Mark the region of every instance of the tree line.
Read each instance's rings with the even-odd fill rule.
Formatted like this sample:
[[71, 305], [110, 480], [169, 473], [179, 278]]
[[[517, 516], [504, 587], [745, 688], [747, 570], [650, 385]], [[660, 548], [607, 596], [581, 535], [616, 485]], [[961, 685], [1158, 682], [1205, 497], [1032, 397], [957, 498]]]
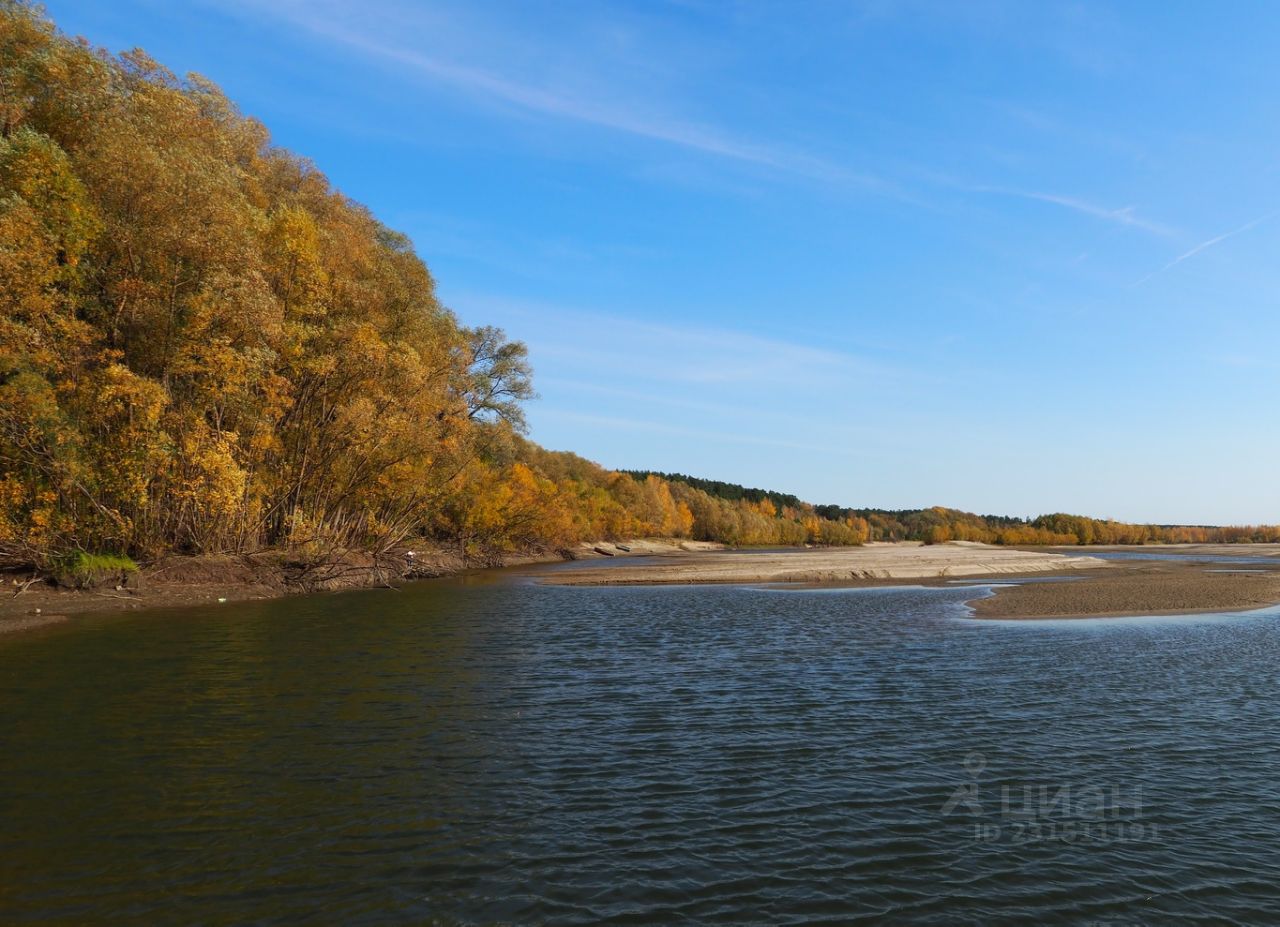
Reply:
[[[680, 483], [700, 489], [715, 497], [732, 501], [746, 500], [757, 504], [767, 498], [777, 505], [798, 509], [806, 504], [795, 495], [756, 488], [750, 488], [730, 482], [700, 478], [678, 473], [666, 473], [658, 471], [624, 470], [623, 472], [639, 480], [654, 476], [667, 481]], [[818, 506], [818, 512], [825, 508], [834, 510], [821, 516], [834, 520], [838, 520], [844, 517], [839, 507], [826, 507]]]
[[150, 556], [285, 548], [315, 558], [355, 549], [380, 554], [420, 538], [458, 544], [477, 556], [639, 534], [719, 540], [737, 544], [856, 543], [859, 530], [763, 500], [732, 503], [686, 485], [610, 472], [572, 455], [550, 453], [522, 439], [522, 403], [533, 395], [525, 347], [493, 327], [466, 327], [438, 300], [432, 276], [406, 239], [339, 192], [311, 163], [275, 145], [263, 125], [242, 115], [217, 87], [195, 74], [180, 78], [139, 50], [114, 56], [61, 34], [35, 6], [21, 0], [0, 0], [0, 564], [42, 564], [73, 551]]
[[941, 543], [949, 541], [969, 541], [1007, 545], [1138, 545], [1152, 543], [1255, 543], [1280, 541], [1280, 526], [1201, 526], [1138, 524], [1060, 513], [1024, 518], [976, 514], [940, 507], [918, 510], [892, 511], [869, 509], [841, 509], [842, 517], [861, 517], [869, 521], [872, 540], [918, 540], [927, 543]]
[[[938, 506], [922, 509], [891, 510], [801, 503], [793, 496], [724, 482], [694, 478], [679, 474], [656, 474], [667, 480], [696, 487], [724, 500], [758, 499], [787, 500], [797, 511], [808, 512], [822, 520], [859, 526], [865, 534], [863, 541], [886, 542], [915, 541], [930, 543], [965, 541], [1010, 545], [1137, 545], [1151, 543], [1280, 543], [1280, 525], [1210, 526], [1125, 523], [1113, 520], [1059, 513], [1029, 517], [981, 515]], [[641, 477], [648, 471], [630, 471]]]
[[793, 496], [678, 475], [612, 472], [570, 453], [548, 451], [525, 439], [522, 406], [533, 394], [526, 348], [491, 326], [465, 326], [437, 297], [431, 274], [408, 240], [336, 190], [314, 164], [274, 144], [264, 125], [241, 114], [216, 86], [198, 75], [177, 76], [139, 50], [114, 56], [63, 34], [26, 0], [0, 0], [0, 566], [43, 566], [74, 553], [151, 559], [165, 554], [283, 550], [318, 561], [353, 549], [378, 556], [421, 541], [456, 545], [480, 560], [515, 551], [564, 548], [585, 540], [656, 536], [750, 545], [849, 544], [902, 539], [1053, 543], [1218, 538], [1213, 529], [1135, 527], [1054, 515], [1032, 521], [982, 518], [942, 509], [895, 513], [810, 505]]

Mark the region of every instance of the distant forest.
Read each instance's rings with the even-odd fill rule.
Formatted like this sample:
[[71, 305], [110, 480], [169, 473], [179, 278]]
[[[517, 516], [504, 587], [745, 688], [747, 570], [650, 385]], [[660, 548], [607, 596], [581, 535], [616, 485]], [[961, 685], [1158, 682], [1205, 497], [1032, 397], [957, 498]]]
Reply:
[[807, 511], [824, 520], [857, 525], [866, 524], [866, 540], [890, 542], [909, 540], [936, 543], [957, 540], [1020, 545], [1066, 545], [1171, 543], [1272, 543], [1280, 541], [1280, 526], [1196, 526], [1133, 524], [1060, 513], [1029, 518], [976, 514], [943, 507], [894, 510], [846, 507], [838, 505], [808, 505], [793, 495], [674, 473], [630, 470], [626, 472], [639, 481], [653, 476], [670, 483], [682, 483], [720, 499], [736, 502], [742, 500], [755, 504], [769, 499], [782, 510]]

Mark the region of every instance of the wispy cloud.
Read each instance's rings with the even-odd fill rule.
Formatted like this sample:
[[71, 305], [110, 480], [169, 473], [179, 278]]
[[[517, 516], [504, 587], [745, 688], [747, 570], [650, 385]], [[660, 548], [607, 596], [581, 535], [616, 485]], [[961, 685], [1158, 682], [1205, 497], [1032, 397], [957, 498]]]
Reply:
[[1132, 286], [1138, 286], [1167, 271], [1179, 264], [1212, 247], [1226, 240], [1250, 230], [1259, 225], [1280, 215], [1280, 211], [1273, 211], [1248, 222], [1239, 227], [1201, 242], [1172, 260], [1162, 267], [1148, 274], [1135, 282]]
[[720, 390], [739, 397], [745, 388], [810, 390], [824, 386], [847, 386], [858, 381], [903, 382], [918, 375], [912, 371], [863, 355], [749, 333], [740, 330], [697, 324], [679, 325], [632, 319], [615, 314], [465, 293], [452, 300], [470, 316], [501, 320], [515, 337], [527, 337], [540, 355], [555, 358], [560, 367], [587, 367], [605, 379], [611, 376], [630, 382], [652, 382], [669, 389], [681, 386]]
[[799, 430], [813, 433], [838, 434], [853, 441], [881, 437], [883, 429], [870, 427], [857, 420], [835, 423], [823, 419], [822, 414], [801, 415], [792, 407], [774, 409], [726, 401], [712, 402], [690, 397], [700, 395], [689, 390], [666, 394], [653, 389], [627, 389], [606, 385], [595, 379], [538, 376], [538, 384], [550, 394], [604, 397], [620, 407], [637, 407], [652, 411], [657, 407], [679, 411], [697, 412], [707, 421], [766, 424], [771, 430], [787, 433]]
[[577, 424], [617, 429], [628, 432], [643, 431], [703, 441], [707, 440], [752, 446], [773, 447], [827, 455], [858, 456], [856, 449], [833, 445], [829, 443], [804, 443], [738, 432], [715, 431], [700, 427], [686, 427], [663, 422], [617, 416], [607, 416], [588, 414], [562, 409], [552, 409], [537, 412], [540, 418], [553, 418]]
[[523, 84], [487, 70], [451, 63], [416, 51], [391, 46], [315, 22], [309, 22], [311, 31], [378, 58], [404, 65], [424, 76], [452, 85], [470, 93], [487, 96], [534, 112], [574, 120], [674, 144], [706, 153], [773, 167], [784, 167], [782, 157], [762, 146], [730, 138], [710, 128], [668, 119], [642, 116], [618, 106], [572, 96], [562, 92]]
[[656, 141], [704, 154], [750, 164], [834, 185], [891, 195], [900, 193], [891, 181], [797, 149], [737, 136], [718, 127], [673, 116], [643, 105], [612, 99], [597, 88], [594, 93], [569, 88], [538, 85], [494, 69], [460, 63], [435, 54], [397, 44], [393, 44], [357, 30], [358, 25], [326, 13], [323, 7], [285, 3], [264, 4], [257, 0], [219, 0], [228, 8], [283, 20], [319, 38], [338, 44], [378, 61], [400, 67], [432, 82], [447, 85], [472, 96], [513, 106], [527, 112], [580, 123]]
[[1210, 361], [1219, 365], [1242, 369], [1274, 369], [1276, 365], [1270, 361], [1264, 360], [1252, 354], [1219, 354], [1209, 357]]
[[1178, 234], [1175, 229], [1140, 216], [1133, 206], [1115, 208], [1104, 206], [1075, 197], [1045, 192], [986, 186], [968, 186], [962, 188], [975, 193], [1012, 197], [1047, 203], [1067, 209], [1101, 220], [1123, 226], [1135, 228], [1153, 234], [1168, 237]]

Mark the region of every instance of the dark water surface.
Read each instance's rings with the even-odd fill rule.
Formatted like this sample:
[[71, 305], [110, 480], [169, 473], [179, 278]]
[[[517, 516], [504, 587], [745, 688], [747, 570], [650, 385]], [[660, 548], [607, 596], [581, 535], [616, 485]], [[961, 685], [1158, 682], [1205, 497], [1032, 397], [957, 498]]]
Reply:
[[738, 587], [564, 588], [488, 575], [409, 588], [97, 619], [0, 642], [0, 922], [183, 924], [759, 923], [1046, 924], [1280, 923], [1280, 613], [1093, 621], [979, 622], [964, 617], [973, 589], [783, 590]]

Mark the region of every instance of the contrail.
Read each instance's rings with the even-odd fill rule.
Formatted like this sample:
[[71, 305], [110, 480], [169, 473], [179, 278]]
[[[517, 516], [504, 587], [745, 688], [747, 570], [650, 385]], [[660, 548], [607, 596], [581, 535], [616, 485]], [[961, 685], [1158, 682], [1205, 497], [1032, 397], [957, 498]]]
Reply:
[[1221, 242], [1251, 229], [1262, 223], [1280, 215], [1280, 211], [1274, 211], [1249, 222], [1237, 228], [1202, 242], [1177, 257], [1158, 270], [1152, 272], [1135, 282], [1132, 286], [1138, 286], [1163, 273], [1180, 263]]

